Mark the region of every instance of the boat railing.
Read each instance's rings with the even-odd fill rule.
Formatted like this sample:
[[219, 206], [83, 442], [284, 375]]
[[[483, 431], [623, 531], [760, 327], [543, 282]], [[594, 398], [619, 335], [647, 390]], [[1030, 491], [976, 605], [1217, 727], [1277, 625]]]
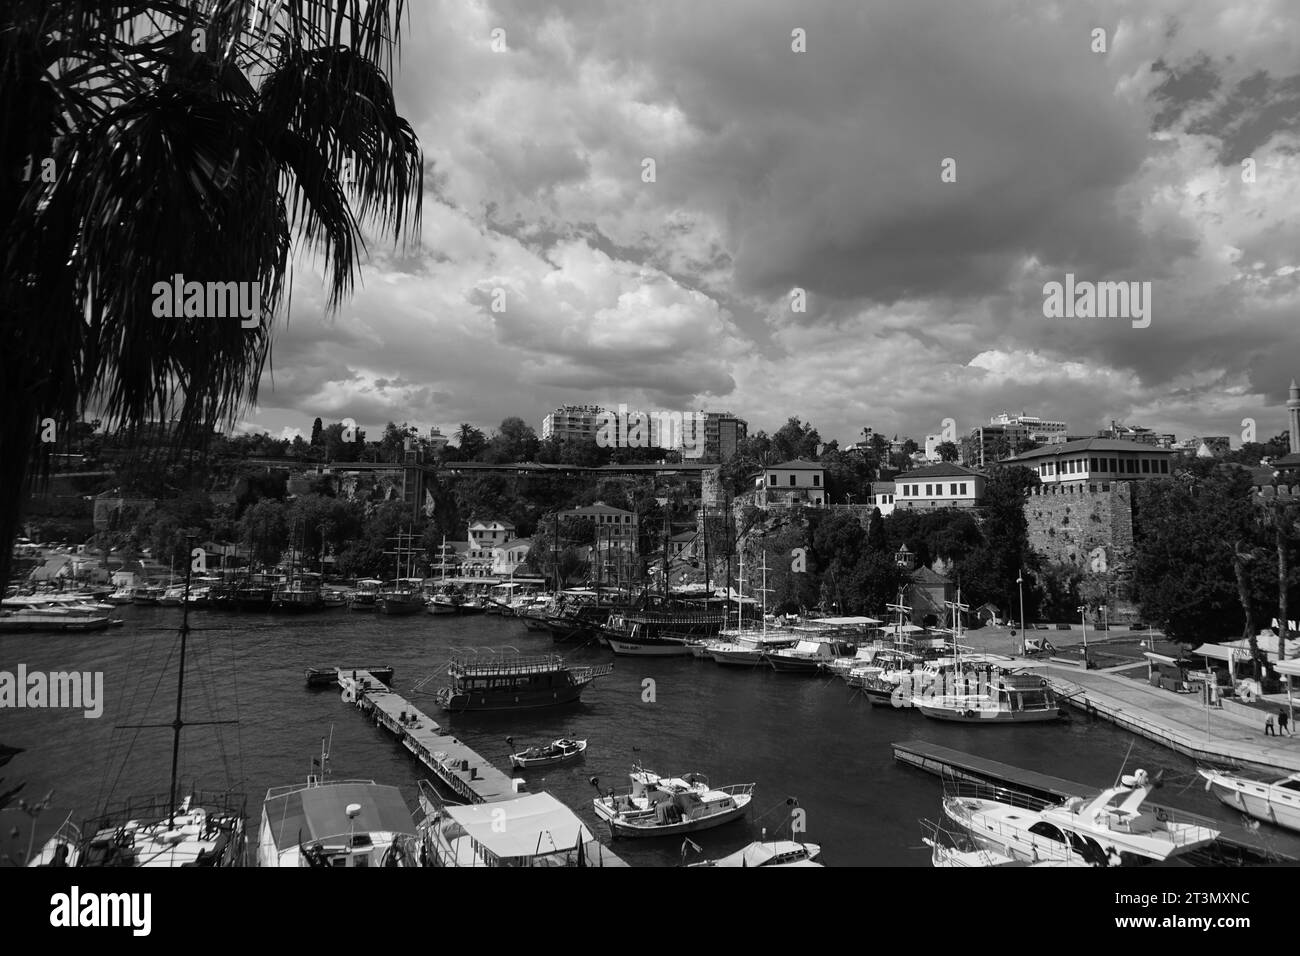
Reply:
[[1031, 811], [1038, 811], [1054, 805], [1054, 801], [1034, 796], [1018, 791], [1003, 788], [991, 783], [961, 780], [946, 780], [944, 788], [946, 797], [989, 800], [995, 801]]
[[[368, 785], [372, 787], [375, 783], [374, 779], [357, 778], [355, 779], [330, 779], [324, 782], [295, 784], [278, 786], [268, 789], [265, 800], [269, 800], [280, 796], [305, 790], [341, 784]], [[198, 804], [206, 807], [208, 804]]]
[[460, 677], [489, 676], [546, 673], [566, 670], [565, 659], [559, 655], [539, 655], [537, 656], [519, 656], [497, 657], [490, 660], [468, 660], [454, 657], [448, 664], [450, 675]]
[[745, 783], [711, 788], [718, 792], [731, 796], [739, 796], [752, 795], [756, 787], [756, 783]]
[[[181, 815], [180, 803], [173, 805], [167, 795], [155, 795], [133, 796], [120, 803], [108, 806], [95, 816], [88, 819], [81, 826], [82, 834], [88, 838], [105, 829], [120, 826], [130, 820], [137, 820], [154, 823], [169, 819], [173, 813]], [[182, 801], [189, 796], [191, 810], [202, 808], [210, 814], [238, 814], [241, 820], [246, 815], [247, 799], [245, 794], [226, 791], [192, 791], [178, 793], [177, 800]]]

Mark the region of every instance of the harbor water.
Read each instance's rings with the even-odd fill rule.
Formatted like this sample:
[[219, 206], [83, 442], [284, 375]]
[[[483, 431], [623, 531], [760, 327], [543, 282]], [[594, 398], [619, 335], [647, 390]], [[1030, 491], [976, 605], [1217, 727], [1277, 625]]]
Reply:
[[[559, 646], [513, 619], [492, 616], [392, 617], [341, 610], [293, 618], [199, 611], [191, 612], [180, 770], [183, 787], [247, 793], [251, 844], [267, 788], [305, 780], [324, 738], [332, 738], [330, 766], [336, 779], [369, 778], [398, 786], [415, 809], [417, 781], [429, 775], [417, 760], [352, 706], [343, 704], [336, 689], [306, 689], [303, 670], [313, 666], [394, 666], [393, 688], [507, 773], [510, 735], [516, 750], [568, 735], [590, 739], [589, 751], [576, 763], [523, 774], [531, 791], [547, 790], [574, 809], [593, 832], [608, 843], [608, 832], [592, 811], [593, 776], [603, 790], [624, 787], [635, 764], [662, 774], [703, 773], [716, 785], [756, 782], [755, 798], [746, 821], [691, 835], [710, 857], [731, 852], [762, 833], [787, 832], [796, 800], [805, 832], [797, 838], [821, 844], [826, 865], [929, 866], [920, 820], [942, 820], [943, 781], [893, 761], [892, 742], [919, 739], [1101, 788], [1112, 783], [1122, 768], [1166, 769], [1166, 783], [1153, 800], [1216, 817], [1226, 837], [1242, 835], [1241, 819], [1202, 790], [1188, 759], [1098, 720], [1077, 715], [1060, 723], [995, 726], [935, 723], [913, 711], [876, 708], [837, 678], [778, 674], [767, 668], [739, 670], [692, 658], [616, 658], [614, 673], [591, 684], [577, 707], [490, 715], [448, 715], [433, 701], [451, 654], [513, 649], [526, 653], [562, 652], [574, 664], [608, 662], [611, 653], [604, 648]], [[25, 748], [3, 771], [6, 789], [24, 781], [23, 797], [36, 800], [53, 791], [52, 805], [73, 809], [77, 821], [108, 801], [167, 791], [172, 737], [169, 726], [175, 710], [180, 609], [127, 606], [117, 610], [126, 625], [94, 634], [25, 634], [0, 637], [0, 670], [103, 672], [103, 716], [91, 720], [75, 709], [0, 709], [0, 743]], [[680, 861], [681, 839], [617, 841], [616, 851], [632, 865], [674, 865]], [[1280, 852], [1300, 855], [1300, 840], [1275, 830], [1266, 838]]]

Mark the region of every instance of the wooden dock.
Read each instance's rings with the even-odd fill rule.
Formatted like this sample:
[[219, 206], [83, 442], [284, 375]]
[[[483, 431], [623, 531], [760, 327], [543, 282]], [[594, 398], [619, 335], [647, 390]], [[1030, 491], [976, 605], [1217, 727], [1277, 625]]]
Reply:
[[1090, 715], [1101, 717], [1119, 726], [1198, 761], [1277, 775], [1300, 771], [1300, 738], [1263, 735], [1263, 714], [1256, 721], [1222, 709], [1205, 706], [1198, 695], [1179, 695], [1118, 674], [1051, 667], [1044, 670], [1050, 685], [1064, 702]]
[[513, 780], [464, 743], [441, 728], [439, 724], [367, 672], [358, 671], [338, 674], [344, 701], [351, 701], [364, 713], [390, 732], [435, 775], [441, 783], [468, 803], [489, 803], [513, 799], [526, 789], [522, 780]]
[[[944, 778], [978, 785], [995, 791], [989, 795], [997, 799], [999, 791], [1027, 795], [1047, 804], [1058, 803], [1072, 796], [1086, 797], [1100, 792], [1105, 786], [1090, 785], [1040, 773], [925, 741], [913, 740], [893, 743], [894, 760]], [[1250, 832], [1240, 826], [1238, 813], [1216, 805], [1212, 820], [1221, 833], [1218, 852], [1198, 852], [1188, 857], [1188, 861], [1197, 865], [1218, 866], [1227, 864], [1256, 865], [1268, 862], [1300, 862], [1291, 852], [1299, 842], [1288, 836], [1264, 831]]]

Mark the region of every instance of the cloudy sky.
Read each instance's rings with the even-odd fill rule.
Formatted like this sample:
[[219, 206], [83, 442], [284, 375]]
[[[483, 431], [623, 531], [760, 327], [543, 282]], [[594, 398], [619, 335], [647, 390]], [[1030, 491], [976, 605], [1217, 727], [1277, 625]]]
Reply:
[[[920, 438], [951, 417], [962, 432], [1005, 409], [1069, 421], [1071, 433], [1088, 433], [1116, 418], [1187, 436], [1242, 433], [1242, 418], [1256, 419], [1261, 440], [1284, 429], [1286, 387], [1300, 366], [1300, 5], [1291, 0], [1111, 3], [764, 0], [588, 0], [563, 4], [413, 0], [396, 84], [400, 108], [422, 139], [427, 169], [420, 247], [399, 250], [376, 238], [354, 299], [327, 319], [314, 262], [297, 263], [291, 320], [278, 333], [259, 401], [244, 426], [286, 434], [347, 416], [372, 429], [390, 420], [449, 430], [466, 421], [488, 430], [513, 413], [536, 426], [555, 405], [592, 402], [672, 409], [730, 409], [769, 433], [792, 414], [814, 423], [824, 439], [854, 440], [864, 426]], [[1140, 329], [1124, 318], [1044, 318], [1044, 282], [1151, 282], [1152, 324]], [[792, 309], [794, 289], [806, 290], [806, 311]], [[955, 160], [955, 182], [941, 180], [945, 159]], [[1094, 52], [1096, 29], [1105, 30], [1105, 52]]]

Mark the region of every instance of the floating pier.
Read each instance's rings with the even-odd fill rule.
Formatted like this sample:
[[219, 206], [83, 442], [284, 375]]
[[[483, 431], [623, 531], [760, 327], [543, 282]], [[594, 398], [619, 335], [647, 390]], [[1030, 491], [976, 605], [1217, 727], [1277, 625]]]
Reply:
[[307, 687], [323, 687], [339, 685], [340, 674], [358, 674], [363, 671], [385, 684], [391, 684], [394, 673], [394, 667], [377, 667], [356, 668], [348, 667], [328, 667], [308, 668], [305, 673]]
[[[1086, 796], [1100, 792], [1103, 788], [1035, 772], [926, 741], [913, 740], [892, 743], [895, 760], [941, 777], [992, 788], [994, 800], [998, 798], [998, 792], [1026, 795], [1047, 804], [1055, 804], [1073, 796]], [[1232, 820], [1212, 816], [1216, 829], [1236, 828], [1233, 836], [1220, 836], [1217, 847], [1207, 847], [1187, 855], [1187, 861], [1195, 865], [1213, 866], [1234, 865], [1257, 865], [1270, 862], [1299, 863], [1300, 858], [1278, 849], [1273, 844], [1284, 842], [1291, 848], [1292, 838], [1270, 833], [1250, 833], [1240, 826], [1234, 813]]]
[[1203, 704], [1199, 696], [1175, 694], [1133, 679], [1099, 671], [1070, 671], [1069, 676], [1049, 670], [1046, 676], [1052, 689], [1068, 704], [1088, 714], [1103, 718], [1125, 729], [1167, 747], [1194, 760], [1280, 776], [1300, 770], [1300, 748], [1292, 738], [1266, 737], [1263, 733], [1263, 714], [1255, 721]]
[[351, 702], [391, 733], [436, 776], [441, 783], [469, 803], [489, 803], [513, 799], [525, 790], [522, 780], [513, 780], [464, 743], [444, 730], [440, 725], [367, 671], [357, 670], [339, 674], [339, 683], [343, 690], [343, 699]]

